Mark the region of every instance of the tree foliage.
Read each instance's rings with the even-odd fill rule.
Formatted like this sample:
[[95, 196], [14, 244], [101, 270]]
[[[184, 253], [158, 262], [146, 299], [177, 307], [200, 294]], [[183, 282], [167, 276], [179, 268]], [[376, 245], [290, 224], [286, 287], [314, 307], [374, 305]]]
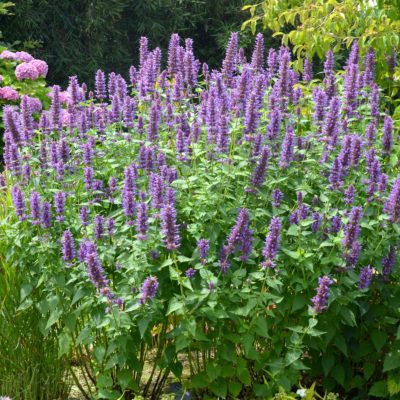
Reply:
[[[130, 65], [137, 62], [136, 55], [140, 36], [148, 36], [151, 44], [166, 50], [171, 33], [177, 32], [194, 39], [196, 56], [212, 65], [216, 66], [231, 31], [239, 30], [245, 14], [241, 9], [247, 2], [243, 0], [222, 0], [218, 1], [202, 0], [152, 0], [100, 0], [94, 1], [84, 0], [80, 1], [68, 0], [57, 2], [50, 0], [19, 0], [12, 16], [0, 17], [0, 25], [7, 41], [14, 43], [14, 47], [19, 50], [28, 50], [38, 58], [46, 60], [49, 64], [50, 69], [49, 82], [65, 83], [66, 71], [70, 75], [78, 74], [85, 81], [92, 80], [96, 69], [127, 71]], [[252, 36], [246, 33], [242, 36]]]
[[281, 36], [283, 44], [294, 46], [293, 50], [298, 59], [296, 66], [301, 70], [303, 57], [316, 55], [320, 58], [330, 49], [337, 53], [351, 46], [354, 40], [358, 40], [361, 52], [363, 55], [369, 47], [373, 47], [377, 55], [378, 67], [382, 68], [386, 61], [386, 56], [399, 47], [400, 19], [400, 0], [380, 0], [376, 2], [365, 0], [358, 1], [352, 0], [290, 0], [286, 1], [274, 0], [266, 0], [254, 5], [247, 5], [242, 8], [250, 13], [250, 18], [243, 23], [242, 29], [249, 27], [254, 34], [258, 24], [262, 24], [263, 29], [272, 29], [274, 36]]

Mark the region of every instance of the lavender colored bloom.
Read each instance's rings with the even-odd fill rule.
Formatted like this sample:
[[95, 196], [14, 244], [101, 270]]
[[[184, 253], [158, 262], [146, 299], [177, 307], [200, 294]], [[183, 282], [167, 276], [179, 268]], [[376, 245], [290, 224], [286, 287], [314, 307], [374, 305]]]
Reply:
[[86, 265], [88, 275], [94, 286], [99, 289], [106, 288], [108, 287], [108, 280], [105, 275], [104, 271], [98, 258], [95, 245], [87, 246], [87, 253], [84, 260]]
[[359, 280], [358, 287], [361, 289], [367, 289], [370, 285], [372, 281], [373, 269], [369, 266], [362, 268], [359, 275]]
[[89, 142], [83, 144], [82, 147], [82, 156], [83, 162], [85, 166], [91, 166], [93, 162], [94, 153], [93, 150], [93, 144], [91, 141], [87, 141]]
[[54, 202], [56, 210], [56, 214], [57, 214], [56, 220], [60, 222], [65, 220], [64, 213], [66, 201], [66, 193], [62, 192], [57, 192], [54, 196]]
[[26, 219], [26, 215], [25, 212], [26, 208], [25, 204], [24, 195], [21, 189], [17, 186], [13, 186], [11, 189], [12, 200], [13, 202], [15, 214], [16, 214], [20, 221]]
[[141, 37], [139, 43], [140, 44], [139, 51], [139, 65], [141, 69], [143, 68], [146, 62], [148, 55], [149, 51], [148, 46], [148, 38], [146, 37]]
[[114, 234], [115, 230], [115, 220], [112, 218], [108, 218], [107, 223], [107, 229], [109, 236], [112, 236]]
[[180, 67], [179, 62], [179, 56], [180, 38], [178, 34], [175, 33], [171, 35], [171, 36], [168, 49], [168, 62], [167, 60], [168, 67], [168, 71], [170, 75], [170, 76], [174, 76], [179, 70]]
[[396, 263], [396, 257], [397, 259], [396, 250], [392, 245], [389, 250], [389, 252], [387, 256], [383, 257], [382, 262], [382, 271], [383, 275], [387, 276], [391, 274], [392, 273]]
[[361, 231], [360, 228], [360, 224], [363, 212], [361, 207], [353, 207], [351, 211], [349, 216], [349, 220], [345, 227], [345, 233], [344, 238], [342, 242], [343, 248], [343, 254], [349, 265], [353, 266], [357, 262], [361, 249], [361, 244], [357, 241]]
[[207, 260], [210, 245], [210, 241], [206, 239], [200, 239], [197, 243], [197, 247], [198, 247], [201, 264], [205, 264]]
[[143, 305], [144, 304], [155, 297], [159, 285], [157, 277], [152, 276], [148, 276], [143, 283], [140, 291], [141, 295], [139, 302]]
[[163, 200], [164, 183], [162, 178], [159, 174], [151, 173], [149, 182], [150, 188], [150, 193], [152, 197], [152, 209], [157, 210], [161, 209], [162, 204], [164, 199]]
[[145, 201], [145, 193], [141, 193], [141, 197], [142, 201], [139, 203], [137, 213], [136, 220], [136, 224], [137, 236], [138, 240], [146, 240], [147, 236], [148, 226], [148, 207], [146, 202]]
[[364, 63], [364, 85], [370, 85], [374, 82], [375, 76], [375, 52], [373, 48], [369, 48], [365, 56]]
[[294, 132], [292, 126], [288, 126], [286, 130], [286, 132], [284, 140], [282, 144], [280, 161], [279, 162], [279, 166], [284, 169], [288, 168], [290, 164], [293, 159], [294, 152], [295, 138]]
[[313, 115], [314, 121], [317, 127], [317, 133], [321, 133], [322, 126], [324, 119], [325, 115], [325, 111], [327, 104], [328, 99], [326, 94], [321, 88], [317, 86], [314, 90], [313, 92], [314, 108], [314, 113]]
[[303, 72], [303, 81], [308, 83], [309, 82], [313, 79], [312, 62], [307, 58], [304, 59]]
[[267, 170], [268, 165], [268, 161], [270, 154], [270, 150], [268, 146], [264, 146], [262, 150], [261, 156], [258, 163], [255, 168], [252, 175], [251, 180], [251, 184], [252, 184], [254, 188], [259, 188], [264, 182]]
[[163, 206], [161, 211], [162, 227], [162, 232], [164, 236], [164, 242], [168, 250], [174, 250], [180, 247], [180, 241], [181, 240], [179, 232], [179, 226], [176, 221], [176, 210], [173, 204], [167, 204]]
[[355, 187], [352, 185], [351, 185], [346, 189], [345, 194], [345, 198], [344, 200], [347, 205], [349, 205], [353, 203], [355, 199], [355, 193], [356, 195]]
[[374, 84], [371, 85], [372, 91], [371, 89], [370, 108], [370, 112], [372, 119], [373, 117], [373, 122], [378, 123], [380, 115], [379, 106], [379, 89], [378, 85]]
[[75, 250], [74, 239], [72, 234], [69, 230], [65, 230], [63, 233], [61, 241], [62, 246], [62, 250], [63, 260], [67, 263], [71, 262], [74, 259], [75, 255]]
[[149, 124], [148, 128], [147, 137], [149, 141], [155, 141], [158, 137], [158, 131], [160, 122], [161, 110], [161, 105], [159, 101], [153, 101], [149, 113]]
[[41, 199], [39, 193], [38, 193], [34, 191], [34, 192], [31, 193], [30, 198], [30, 206], [32, 223], [37, 226], [40, 222], [41, 210]]
[[393, 145], [393, 121], [391, 117], [387, 116], [385, 116], [384, 121], [384, 130], [382, 140], [382, 152], [383, 156], [387, 156], [391, 153]]
[[278, 208], [280, 205], [283, 199], [284, 195], [279, 189], [275, 189], [272, 193], [272, 203], [274, 207]]
[[228, 151], [229, 141], [229, 121], [225, 114], [221, 114], [219, 119], [217, 137], [217, 151], [221, 153], [225, 153]]
[[338, 215], [336, 215], [331, 218], [331, 223], [330, 232], [334, 234], [338, 233], [340, 230], [342, 226], [342, 221], [340, 216]]
[[325, 117], [323, 125], [323, 133], [329, 140], [329, 144], [332, 149], [336, 147], [338, 135], [338, 121], [340, 113], [340, 102], [338, 97], [335, 96], [331, 98], [329, 105], [329, 110]]
[[89, 215], [88, 208], [86, 206], [82, 206], [80, 210], [80, 219], [83, 227], [84, 225], [84, 227], [88, 226], [89, 222]]
[[52, 98], [50, 110], [51, 122], [51, 127], [52, 129], [57, 131], [60, 129], [61, 123], [61, 112], [60, 91], [60, 87], [56, 85], [52, 87]]
[[329, 177], [330, 187], [332, 189], [337, 189], [341, 187], [343, 183], [342, 178], [342, 171], [343, 167], [339, 156], [335, 158], [335, 159], [332, 166]]
[[185, 274], [188, 279], [192, 279], [196, 274], [196, 270], [193, 268], [192, 267], [188, 268], [185, 272]]
[[222, 64], [222, 72], [227, 86], [231, 86], [233, 79], [233, 75], [236, 68], [236, 62], [238, 47], [238, 32], [232, 32], [229, 39], [226, 49], [226, 54]]
[[93, 189], [93, 179], [94, 171], [92, 167], [85, 167], [84, 170], [84, 178], [85, 188], [90, 191], [91, 190]]
[[373, 144], [375, 140], [376, 125], [373, 123], [369, 123], [366, 129], [365, 136], [368, 142], [368, 145], [373, 145]]
[[264, 65], [264, 37], [262, 33], [258, 33], [256, 37], [256, 41], [254, 50], [252, 55], [251, 64], [252, 69], [258, 72], [262, 72]]
[[105, 220], [103, 216], [99, 215], [96, 215], [94, 218], [94, 235], [95, 239], [100, 239], [103, 237], [104, 227]]
[[260, 265], [264, 268], [275, 268], [275, 260], [278, 252], [280, 240], [280, 236], [282, 227], [281, 222], [279, 217], [273, 217], [270, 224], [269, 228], [269, 232], [266, 238], [264, 247], [263, 254], [265, 261]]
[[335, 282], [328, 276], [323, 276], [318, 279], [318, 283], [319, 285], [317, 289], [317, 293], [315, 297], [312, 298], [314, 312], [319, 313], [323, 311], [327, 308], [328, 300], [330, 293], [330, 286]]
[[400, 221], [400, 178], [399, 178], [394, 181], [393, 185], [392, 190], [385, 204], [384, 208], [384, 212], [390, 216], [390, 221], [393, 223], [399, 223]]
[[135, 194], [130, 190], [124, 190], [122, 196], [123, 210], [124, 208], [124, 214], [128, 219], [128, 224], [132, 225], [134, 223], [133, 221], [133, 217], [135, 213], [136, 209]]
[[29, 99], [28, 96], [22, 96], [21, 98], [21, 102], [20, 107], [21, 111], [20, 116], [21, 114], [21, 132], [25, 142], [28, 142], [31, 138], [33, 134], [33, 125], [34, 123], [32, 115], [32, 111], [29, 103]]
[[51, 226], [51, 204], [48, 202], [43, 202], [42, 206], [41, 219], [41, 224], [43, 228], [50, 228]]
[[311, 229], [313, 233], [316, 233], [319, 229], [322, 223], [322, 217], [321, 213], [317, 212], [316, 212], [312, 214], [313, 221], [311, 225]]
[[[252, 247], [252, 237], [253, 231], [249, 227], [250, 220], [249, 215], [249, 209], [243, 208], [238, 210], [239, 211], [236, 223], [231, 230], [230, 234], [227, 239], [225, 247], [225, 253], [226, 259], [237, 247], [242, 251], [241, 260], [246, 260], [250, 255]], [[221, 269], [224, 260], [221, 260]]]

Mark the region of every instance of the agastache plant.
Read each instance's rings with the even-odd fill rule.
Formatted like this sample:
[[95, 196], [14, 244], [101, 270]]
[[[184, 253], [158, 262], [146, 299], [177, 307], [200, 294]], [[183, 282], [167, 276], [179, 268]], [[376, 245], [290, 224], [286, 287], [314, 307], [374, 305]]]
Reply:
[[[198, 398], [251, 398], [272, 396], [282, 386], [288, 388], [314, 381], [316, 394], [330, 387], [345, 397], [365, 398], [381, 392], [385, 398], [395, 391], [399, 285], [398, 259], [400, 211], [400, 182], [397, 165], [397, 116], [390, 94], [396, 91], [396, 56], [392, 50], [353, 45], [347, 60], [336, 60], [333, 51], [327, 52], [320, 70], [316, 57], [298, 60], [287, 47], [267, 50], [263, 34], [257, 34], [251, 55], [240, 46], [244, 36], [232, 32], [221, 60], [197, 60], [196, 43], [174, 33], [165, 55], [145, 37], [138, 38], [138, 62], [126, 71], [96, 70], [92, 84], [72, 75], [65, 86], [44, 87], [36, 66], [7, 50], [0, 53], [4, 135], [4, 170], [0, 177], [0, 275], [8, 293], [15, 288], [18, 312], [11, 314], [13, 318], [32, 314], [38, 320], [32, 331], [44, 332], [66, 366], [73, 364], [72, 375], [77, 369], [83, 398], [161, 397], [166, 383], [172, 378], [190, 382], [190, 396]], [[379, 358], [363, 350], [375, 348], [380, 341]], [[20, 78], [28, 76], [13, 89], [16, 67]], [[388, 66], [379, 61], [380, 53], [387, 50]]]

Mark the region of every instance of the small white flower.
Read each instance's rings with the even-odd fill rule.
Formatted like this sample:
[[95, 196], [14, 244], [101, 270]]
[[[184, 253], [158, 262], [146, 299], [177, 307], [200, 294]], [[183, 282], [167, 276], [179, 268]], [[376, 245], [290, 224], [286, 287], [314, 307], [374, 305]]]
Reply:
[[296, 391], [296, 395], [297, 394], [302, 398], [306, 396], [306, 394], [307, 390], [305, 389], [299, 389]]

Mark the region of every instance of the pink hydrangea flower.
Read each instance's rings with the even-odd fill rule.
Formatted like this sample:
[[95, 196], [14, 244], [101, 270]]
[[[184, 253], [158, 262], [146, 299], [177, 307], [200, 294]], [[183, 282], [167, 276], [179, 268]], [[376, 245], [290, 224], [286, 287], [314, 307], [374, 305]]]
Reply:
[[1, 60], [2, 59], [15, 60], [15, 53], [8, 50], [4, 50], [0, 55]]
[[12, 88], [8, 86], [7, 86], [0, 88], [0, 99], [4, 100], [13, 101], [18, 100], [19, 96], [17, 91]]
[[29, 62], [33, 60], [34, 58], [33, 56], [28, 53], [24, 51], [18, 51], [20, 52], [16, 52], [14, 56], [16, 60], [24, 62]]
[[37, 70], [38, 70], [39, 74], [39, 76], [46, 77], [46, 76], [48, 72], [48, 66], [46, 62], [42, 60], [37, 59], [33, 59], [33, 60], [29, 62], [29, 64], [34, 65]]
[[15, 72], [16, 78], [19, 80], [30, 79], [34, 80], [38, 78], [39, 77], [39, 73], [35, 66], [33, 64], [24, 62], [22, 63], [16, 67]]

